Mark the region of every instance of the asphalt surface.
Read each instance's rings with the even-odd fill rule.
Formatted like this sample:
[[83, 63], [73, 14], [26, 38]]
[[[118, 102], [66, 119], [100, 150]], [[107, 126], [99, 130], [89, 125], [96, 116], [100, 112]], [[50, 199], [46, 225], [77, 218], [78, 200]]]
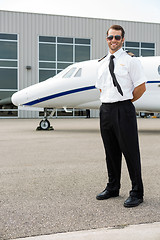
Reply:
[[119, 197], [103, 201], [97, 201], [95, 196], [106, 187], [107, 178], [104, 152], [99, 130], [99, 119], [52, 119], [51, 123], [55, 129], [54, 131], [35, 131], [40, 120], [34, 119], [0, 119], [0, 150], [1, 154], [0, 161], [0, 239], [10, 239], [69, 232], [101, 228], [113, 227], [122, 228], [129, 225], [147, 223], [160, 222], [160, 119], [138, 119], [139, 136], [142, 160], [143, 179], [145, 190], [145, 195], [144, 202], [139, 206], [135, 208], [127, 209], [123, 207], [123, 203], [128, 196], [131, 186], [125, 162], [123, 160], [121, 191]]

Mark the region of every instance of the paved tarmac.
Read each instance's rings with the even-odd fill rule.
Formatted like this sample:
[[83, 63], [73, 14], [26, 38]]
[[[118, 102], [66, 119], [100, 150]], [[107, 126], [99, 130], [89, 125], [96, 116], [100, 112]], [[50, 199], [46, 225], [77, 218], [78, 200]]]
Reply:
[[52, 119], [51, 122], [55, 129], [54, 131], [35, 131], [40, 120], [34, 119], [0, 119], [0, 149], [1, 153], [0, 164], [0, 239], [10, 239], [23, 238], [35, 236], [55, 234], [79, 231], [95, 229], [104, 229], [109, 227], [124, 228], [129, 225], [160, 222], [160, 140], [160, 119], [138, 119], [140, 147], [141, 151], [143, 176], [145, 191], [145, 195], [144, 202], [139, 206], [135, 208], [127, 209], [123, 207], [123, 203], [128, 196], [128, 193], [131, 187], [125, 161], [123, 161], [121, 191], [119, 197], [103, 201], [96, 201], [96, 194], [104, 189], [107, 181], [107, 178], [103, 147], [99, 131], [99, 119]]

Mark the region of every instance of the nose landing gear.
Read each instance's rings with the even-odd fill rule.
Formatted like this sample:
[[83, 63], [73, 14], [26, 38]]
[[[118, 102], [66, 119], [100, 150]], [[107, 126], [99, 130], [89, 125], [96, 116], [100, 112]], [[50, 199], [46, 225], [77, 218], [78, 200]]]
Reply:
[[[50, 127], [50, 123], [48, 119], [47, 120], [48, 116], [47, 112], [48, 113], [47, 111], [49, 110], [46, 108], [44, 108], [44, 119], [40, 121], [39, 125], [36, 130], [54, 130], [54, 129], [51, 125]], [[52, 109], [52, 111], [50, 115], [51, 116], [53, 116], [55, 112], [56, 111]]]
[[[50, 122], [46, 119], [43, 120], [42, 119], [39, 125], [39, 126], [41, 129], [42, 130], [49, 130], [50, 126]], [[50, 128], [50, 130], [51, 130], [51, 129]], [[52, 128], [52, 130], [53, 130], [53, 129]]]

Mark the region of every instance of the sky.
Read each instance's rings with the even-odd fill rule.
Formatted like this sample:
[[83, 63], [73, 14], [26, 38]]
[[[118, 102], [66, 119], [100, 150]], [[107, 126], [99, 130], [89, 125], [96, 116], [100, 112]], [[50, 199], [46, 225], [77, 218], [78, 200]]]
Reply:
[[0, 10], [4, 10], [26, 12], [41, 13], [50, 14], [72, 16], [76, 16], [94, 18], [111, 19], [132, 21], [149, 22], [160, 23], [160, 0], [0, 0]]

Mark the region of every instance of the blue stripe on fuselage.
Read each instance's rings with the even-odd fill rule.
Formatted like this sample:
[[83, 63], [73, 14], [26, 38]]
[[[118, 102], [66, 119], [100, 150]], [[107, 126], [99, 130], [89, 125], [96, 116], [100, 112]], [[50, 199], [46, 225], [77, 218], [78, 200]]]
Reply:
[[95, 86], [87, 86], [89, 87], [85, 87], [76, 89], [70, 90], [63, 92], [62, 92], [48, 96], [38, 99], [32, 101], [24, 104], [24, 105], [31, 106], [42, 102], [56, 98], [67, 95], [80, 92], [84, 92], [83, 91], [95, 89]]
[[145, 83], [160, 83], [160, 81], [148, 81]]
[[[31, 106], [42, 102], [56, 98], [63, 96], [72, 94], [74, 93], [83, 92], [83, 91], [95, 89], [95, 86], [89, 86], [87, 87], [86, 87], [75, 89], [62, 92], [48, 96], [38, 99], [32, 101], [24, 104], [24, 105]], [[160, 83], [160, 81], [148, 81], [145, 83]]]

